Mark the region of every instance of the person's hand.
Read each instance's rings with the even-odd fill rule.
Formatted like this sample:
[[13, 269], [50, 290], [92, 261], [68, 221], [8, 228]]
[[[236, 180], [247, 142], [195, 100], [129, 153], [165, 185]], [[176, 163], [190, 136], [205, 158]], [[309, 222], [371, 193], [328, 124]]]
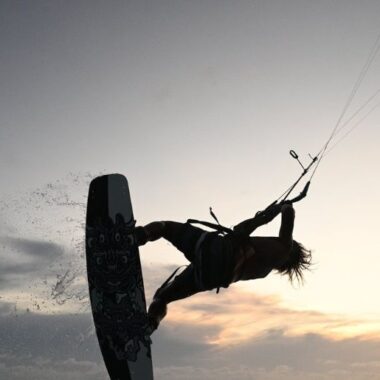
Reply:
[[293, 209], [293, 207], [292, 203], [284, 203], [281, 208], [281, 212], [285, 212], [290, 209]]
[[268, 222], [273, 219], [281, 212], [282, 204], [280, 203], [274, 203], [269, 206], [261, 213], [257, 216], [260, 218], [267, 220], [266, 222]]

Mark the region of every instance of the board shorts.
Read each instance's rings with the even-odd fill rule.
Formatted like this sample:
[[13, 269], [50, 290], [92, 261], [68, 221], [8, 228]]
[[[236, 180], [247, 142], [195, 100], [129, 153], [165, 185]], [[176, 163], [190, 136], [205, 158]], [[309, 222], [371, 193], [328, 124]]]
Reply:
[[194, 284], [199, 292], [222, 287], [227, 288], [232, 281], [235, 262], [235, 257], [236, 247], [233, 240], [230, 236], [223, 236], [216, 232], [209, 232], [187, 223], [166, 222], [168, 227], [168, 232], [163, 236], [168, 240], [178, 249], [181, 251], [190, 262], [186, 269], [176, 276], [173, 281], [179, 282], [183, 282], [184, 286], [190, 283]]

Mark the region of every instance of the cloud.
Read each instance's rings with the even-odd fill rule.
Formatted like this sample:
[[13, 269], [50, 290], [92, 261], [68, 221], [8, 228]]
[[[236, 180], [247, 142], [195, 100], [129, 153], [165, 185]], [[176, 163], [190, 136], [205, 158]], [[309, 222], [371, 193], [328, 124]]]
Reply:
[[224, 365], [216, 368], [211, 368], [189, 366], [185, 367], [172, 366], [163, 368], [158, 368], [155, 373], [156, 380], [191, 380], [195, 379], [210, 380], [225, 380], [229, 379], [250, 380], [254, 379], [257, 380], [344, 380], [348, 379], [353, 380], [368, 380], [376, 378], [377, 372], [370, 368], [361, 372], [352, 372], [350, 369], [334, 370], [302, 371], [286, 366], [279, 366], [272, 369], [258, 368], [250, 366], [234, 366], [232, 367]]
[[219, 345], [226, 345], [243, 344], [251, 339], [256, 339], [268, 331], [277, 330], [283, 331], [289, 336], [298, 336], [317, 333], [333, 339], [338, 339], [366, 334], [376, 337], [380, 337], [380, 322], [349, 318], [342, 315], [327, 314], [311, 310], [295, 310], [286, 306], [279, 297], [270, 295], [259, 295], [252, 292], [242, 290], [237, 286], [232, 285], [229, 289], [223, 291], [218, 295], [213, 292], [207, 292], [169, 305], [169, 312], [167, 318], [173, 325], [194, 325], [214, 331], [205, 337], [208, 343]]
[[72, 359], [66, 360], [59, 360], [53, 361], [41, 358], [39, 358], [33, 363], [24, 363], [19, 360], [12, 365], [4, 363], [3, 359], [9, 359], [9, 358], [0, 357], [0, 379], [25, 380], [48, 380], [52, 379], [59, 380], [104, 380], [107, 376], [104, 366], [100, 363], [89, 362], [85, 361], [76, 361]]
[[18, 238], [6, 236], [0, 238], [0, 242], [4, 245], [9, 247], [34, 258], [45, 260], [49, 260], [55, 259], [63, 254], [64, 248], [57, 244], [50, 242], [42, 240], [34, 240], [22, 238]]
[[0, 285], [3, 290], [23, 287], [27, 284], [31, 284], [32, 279], [39, 278], [45, 272], [48, 265], [54, 262], [64, 254], [64, 247], [54, 243], [42, 240], [34, 240], [22, 238], [18, 238], [6, 236], [0, 238], [0, 242], [2, 246], [2, 253], [0, 257]]
[[[153, 344], [152, 349], [156, 380], [188, 380], [192, 379], [213, 380], [225, 380], [233, 378], [263, 380], [341, 380], [349, 378], [355, 380], [369, 380], [377, 377], [379, 368], [380, 340], [357, 337], [342, 339], [335, 339], [316, 333], [291, 336], [284, 329], [269, 329], [261, 331], [260, 335], [232, 345], [209, 343], [209, 337], [220, 333], [222, 326], [209, 327], [198, 320], [191, 323], [176, 321], [168, 319], [153, 336]], [[99, 380], [107, 377], [93, 327], [91, 314], [65, 315], [42, 315], [33, 313], [13, 314], [13, 305], [0, 303], [0, 322], [0, 378], [16, 380], [46, 380], [52, 377], [59, 380], [64, 379]]]
[[232, 378], [243, 379], [264, 379], [268, 380], [313, 379], [333, 380], [348, 379], [373, 379], [378, 374], [380, 347], [380, 340], [373, 341], [357, 338], [351, 339], [333, 340], [317, 334], [308, 334], [296, 337], [290, 337], [280, 330], [266, 331], [259, 339], [255, 339], [240, 345], [216, 347], [206, 344], [207, 348], [195, 354], [181, 355], [181, 351], [174, 348], [171, 357], [163, 356], [159, 347], [154, 357], [157, 368], [156, 375], [157, 379], [194, 379], [223, 380]]
[[7, 355], [14, 358], [22, 358], [23, 362], [28, 362], [33, 363], [36, 358], [45, 358], [51, 360], [67, 360], [72, 358], [78, 361], [86, 361], [97, 362], [101, 360], [100, 353], [94, 332], [92, 317], [89, 313], [74, 315], [70, 314], [54, 315], [45, 315], [28, 312], [22, 312], [15, 311], [15, 306], [8, 303], [5, 307], [7, 311], [4, 315], [0, 315], [0, 354]]

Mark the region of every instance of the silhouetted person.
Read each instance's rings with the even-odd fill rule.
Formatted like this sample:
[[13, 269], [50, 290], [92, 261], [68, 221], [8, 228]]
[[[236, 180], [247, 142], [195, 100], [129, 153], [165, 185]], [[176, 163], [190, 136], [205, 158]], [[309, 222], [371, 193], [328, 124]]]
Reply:
[[[300, 244], [292, 238], [295, 214], [292, 204], [275, 204], [266, 209], [264, 213], [258, 213], [255, 217], [242, 222], [234, 227], [233, 232], [225, 235], [215, 232], [209, 232], [188, 223], [181, 223], [170, 221], [153, 222], [143, 227], [136, 227], [136, 235], [139, 245], [162, 238], [166, 239], [185, 255], [190, 262], [186, 269], [170, 281], [163, 284], [156, 292], [148, 311], [148, 316], [153, 330], [157, 328], [160, 322], [166, 316], [168, 303], [185, 298], [197, 293], [222, 287], [226, 288], [232, 283], [243, 280], [249, 280], [266, 277], [273, 269], [281, 274], [288, 275], [290, 280], [303, 280], [303, 271], [309, 267], [311, 262], [311, 253]], [[281, 213], [282, 215], [281, 225], [278, 237], [253, 237], [249, 236], [255, 229], [270, 222]]]

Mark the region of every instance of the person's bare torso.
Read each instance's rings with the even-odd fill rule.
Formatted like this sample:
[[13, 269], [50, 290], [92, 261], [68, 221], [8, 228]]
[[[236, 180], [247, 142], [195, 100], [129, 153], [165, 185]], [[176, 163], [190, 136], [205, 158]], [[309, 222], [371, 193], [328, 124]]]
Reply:
[[246, 244], [242, 244], [236, 255], [236, 263], [234, 271], [234, 281], [257, 279], [266, 277], [271, 271], [285, 262], [288, 256], [289, 248], [285, 246], [279, 238], [275, 237], [251, 237]]

